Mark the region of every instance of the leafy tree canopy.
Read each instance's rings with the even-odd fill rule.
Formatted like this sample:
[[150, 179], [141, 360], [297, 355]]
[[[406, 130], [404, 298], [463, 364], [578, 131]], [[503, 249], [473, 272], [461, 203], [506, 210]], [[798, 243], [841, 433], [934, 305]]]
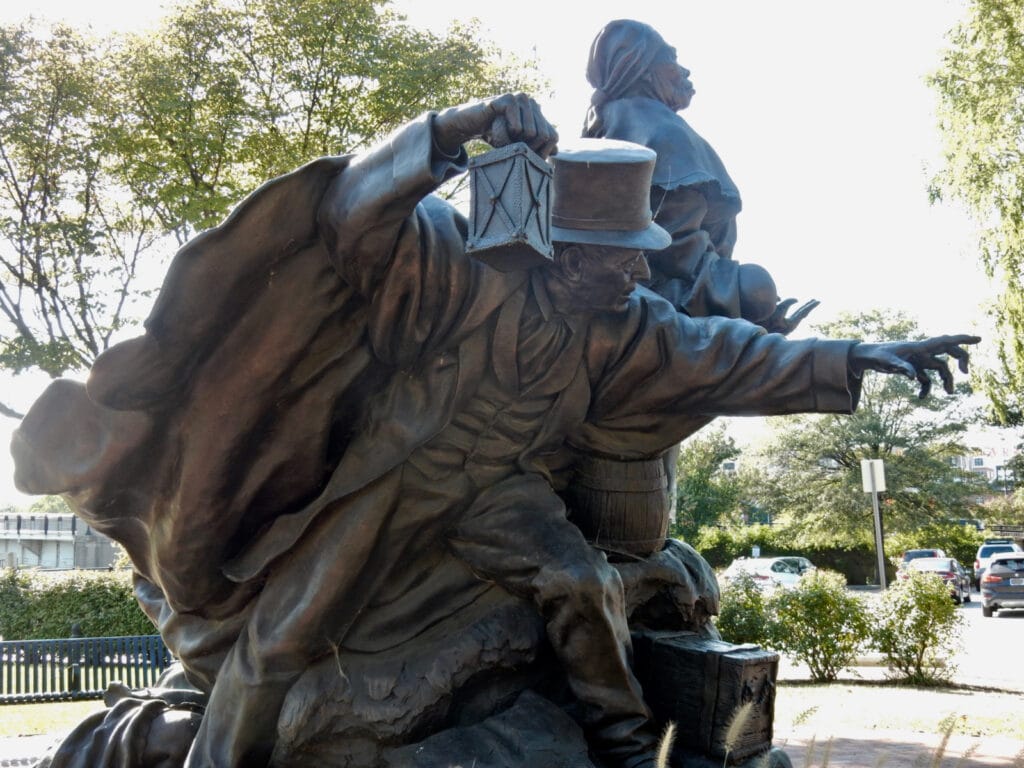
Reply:
[[992, 404], [992, 416], [1001, 423], [1024, 423], [1024, 285], [1021, 278], [1024, 267], [1024, 0], [971, 0], [966, 20], [953, 29], [940, 68], [930, 80], [939, 97], [940, 130], [944, 141], [945, 165], [931, 185], [934, 198], [949, 197], [964, 202], [982, 226], [980, 249], [982, 264], [1004, 289], [991, 309], [999, 331], [997, 342], [998, 367], [978, 376]]
[[[786, 524], [794, 527], [809, 542], [821, 543], [870, 540], [872, 529], [872, 509], [862, 489], [860, 463], [861, 459], [884, 459], [888, 491], [883, 495], [883, 516], [887, 533], [910, 529], [933, 520], [973, 517], [976, 500], [985, 490], [984, 481], [950, 463], [968, 451], [963, 442], [969, 414], [964, 398], [937, 396], [922, 401], [916, 397], [916, 385], [902, 377], [869, 374], [864, 378], [859, 408], [853, 415], [786, 416], [775, 421], [778, 434], [767, 451], [767, 468], [760, 490], [764, 503]], [[915, 323], [904, 315], [873, 311], [819, 326], [822, 335], [837, 338], [869, 338], [880, 341], [921, 337]]]
[[690, 540], [702, 526], [715, 525], [725, 520], [732, 521], [738, 511], [743, 495], [743, 486], [734, 472], [725, 472], [722, 467], [723, 463], [740, 455], [739, 449], [722, 426], [705, 429], [685, 442], [681, 447], [676, 469], [676, 508], [672, 534]]
[[[139, 275], [159, 262], [169, 235], [179, 244], [222, 219], [236, 202], [263, 181], [322, 155], [358, 150], [422, 111], [506, 91], [538, 91], [542, 86], [534, 62], [520, 62], [483, 40], [475, 23], [456, 25], [440, 36], [413, 28], [383, 0], [311, 0], [296, 4], [269, 0], [196, 0], [174, 8], [153, 33], [94, 39], [67, 27], [41, 28], [29, 22], [0, 27], [0, 368], [15, 372], [37, 368], [54, 377], [87, 367], [140, 308], [132, 305], [146, 298]], [[0, 414], [18, 416], [0, 402]]]

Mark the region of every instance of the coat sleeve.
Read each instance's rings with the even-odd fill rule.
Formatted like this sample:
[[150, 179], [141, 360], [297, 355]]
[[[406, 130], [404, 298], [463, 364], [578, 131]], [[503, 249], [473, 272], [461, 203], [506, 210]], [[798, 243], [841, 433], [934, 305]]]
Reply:
[[457, 157], [444, 156], [434, 145], [431, 129], [432, 115], [426, 115], [403, 128], [364, 155], [356, 158], [328, 191], [319, 210], [319, 225], [334, 267], [346, 282], [371, 302], [368, 327], [372, 349], [381, 361], [403, 369], [429, 356], [455, 347], [474, 329], [524, 280], [523, 273], [502, 274], [465, 254], [466, 220], [452, 206], [430, 194], [445, 180], [465, 170], [467, 158], [463, 149]]
[[628, 312], [592, 329], [588, 358], [594, 396], [586, 426], [579, 440], [581, 447], [627, 458], [656, 455], [692, 432], [695, 427], [717, 416], [778, 415], [808, 412], [849, 413], [856, 408], [861, 382], [849, 373], [847, 358], [852, 341], [811, 340], [791, 341], [745, 321], [722, 318], [691, 318], [674, 310], [665, 300], [641, 291]]

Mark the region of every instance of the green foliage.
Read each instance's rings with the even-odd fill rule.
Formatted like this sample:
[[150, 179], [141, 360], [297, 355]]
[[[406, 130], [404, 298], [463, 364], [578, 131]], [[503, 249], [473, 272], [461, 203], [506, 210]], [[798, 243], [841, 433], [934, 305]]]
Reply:
[[899, 558], [907, 549], [932, 548], [940, 548], [967, 568], [971, 567], [978, 548], [985, 538], [985, 533], [977, 530], [974, 526], [951, 523], [932, 523], [915, 530], [895, 534], [887, 538], [886, 551], [891, 560]]
[[[967, 426], [966, 406], [961, 398], [938, 396], [923, 401], [916, 398], [915, 385], [902, 377], [867, 374], [863, 381], [859, 409], [852, 415], [792, 416], [776, 420], [777, 435], [768, 452], [772, 462], [763, 486], [764, 505], [773, 510], [775, 518], [799, 533], [802, 543], [845, 544], [870, 541], [873, 532], [871, 506], [862, 489], [860, 463], [861, 459], [884, 459], [888, 489], [882, 500], [886, 532], [906, 531], [939, 519], [974, 517], [976, 495], [985, 491], [982, 479], [951, 466], [949, 459], [968, 452], [963, 442]], [[819, 327], [822, 335], [835, 338], [868, 338], [879, 341], [920, 337], [913, 321], [900, 314], [868, 312]]]
[[754, 643], [760, 645], [768, 645], [770, 640], [770, 625], [765, 596], [749, 573], [740, 573], [722, 587], [720, 611], [715, 623], [724, 640], [734, 643]]
[[991, 309], [999, 331], [997, 342], [998, 369], [983, 372], [979, 378], [991, 402], [993, 417], [1003, 423], [1020, 423], [1024, 418], [1024, 289], [1020, 278], [1024, 267], [1024, 0], [971, 0], [965, 21], [953, 29], [940, 68], [930, 80], [939, 97], [939, 128], [944, 141], [944, 167], [932, 182], [933, 198], [949, 197], [964, 202], [981, 226], [980, 253], [982, 264], [1004, 290]]
[[732, 438], [726, 435], [724, 427], [698, 433], [682, 445], [676, 467], [676, 514], [670, 534], [682, 538], [690, 538], [703, 526], [713, 525], [728, 517], [738, 509], [742, 491], [741, 486], [734, 474], [722, 471], [722, 462], [738, 457], [740, 452]]
[[109, 91], [103, 45], [61, 25], [42, 32], [28, 25], [0, 26], [0, 366], [18, 372], [35, 366], [52, 376], [84, 366], [104, 348], [121, 323], [127, 300], [127, 285], [134, 280], [139, 259], [150, 243], [145, 222], [127, 208], [114, 192], [99, 128], [108, 121], [102, 110]]
[[[1012, 494], [996, 496], [985, 505], [983, 517], [987, 524], [1016, 525], [1024, 525], [1024, 489], [1017, 489]], [[1024, 477], [1024, 475], [1017, 475], [1017, 477]]]
[[691, 543], [713, 567], [723, 568], [739, 557], [749, 557], [753, 546], [757, 544], [763, 557], [798, 555], [808, 557], [817, 567], [838, 571], [844, 574], [849, 584], [861, 584], [875, 581], [876, 557], [873, 542], [848, 542], [844, 545], [809, 542], [802, 539], [797, 531], [777, 526], [753, 525], [727, 528], [707, 527], [701, 529], [692, 539]]
[[0, 570], [0, 637], [7, 639], [40, 639], [69, 637], [72, 624], [79, 623], [84, 636], [117, 636], [154, 634], [154, 626], [142, 612], [133, 596], [130, 573], [126, 571], [107, 572], [71, 571], [54, 573], [32, 572], [14, 569]]
[[[180, 243], [220, 221], [235, 203], [262, 182], [320, 156], [360, 149], [421, 112], [503, 92], [541, 89], [535, 62], [519, 62], [483, 39], [474, 24], [455, 25], [442, 36], [414, 29], [383, 0], [310, 0], [298, 4], [266, 0], [195, 0], [174, 8], [154, 32], [93, 39], [66, 27], [40, 28], [31, 23], [0, 26], [0, 368], [18, 371], [37, 367], [53, 377], [87, 367], [138, 309], [140, 266], [171, 235]], [[17, 415], [1, 404], [0, 413]]]
[[954, 670], [950, 662], [959, 643], [964, 619], [956, 609], [948, 587], [935, 573], [910, 572], [908, 578], [897, 582], [883, 594], [877, 606], [872, 629], [872, 643], [884, 656], [888, 665], [895, 675], [908, 682], [916, 684], [935, 684], [948, 680]]
[[793, 588], [775, 590], [769, 601], [771, 620], [771, 645], [807, 665], [815, 681], [834, 681], [842, 669], [850, 665], [867, 640], [869, 633], [868, 612], [861, 600], [846, 590], [846, 579], [840, 574], [819, 569], [804, 575]]
[[714, 567], [727, 567], [735, 558], [751, 556], [752, 548], [758, 545], [763, 556], [773, 556], [781, 554], [801, 554], [797, 552], [788, 552], [780, 542], [780, 530], [770, 526], [758, 525], [725, 528], [706, 526], [701, 528], [691, 539], [690, 544]]

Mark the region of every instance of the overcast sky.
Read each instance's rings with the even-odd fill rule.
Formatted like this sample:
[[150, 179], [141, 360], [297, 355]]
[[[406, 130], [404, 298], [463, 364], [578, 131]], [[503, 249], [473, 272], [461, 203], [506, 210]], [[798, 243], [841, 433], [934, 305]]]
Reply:
[[[937, 67], [945, 33], [963, 16], [965, 3], [957, 0], [868, 0], [850, 4], [817, 0], [717, 0], [713, 2], [611, 2], [596, 0], [571, 8], [568, 3], [533, 0], [501, 3], [460, 0], [403, 0], [394, 4], [416, 24], [442, 30], [454, 19], [480, 18], [484, 36], [522, 56], [535, 54], [554, 91], [541, 99], [542, 107], [564, 136], [577, 136], [591, 93], [583, 75], [589, 46], [596, 32], [610, 20], [628, 16], [651, 24], [678, 50], [680, 61], [691, 70], [697, 94], [684, 116], [717, 150], [744, 197], [735, 259], [763, 264], [775, 277], [782, 296], [822, 301], [811, 321], [868, 308], [901, 308], [917, 318], [928, 333], [971, 332], [986, 329], [979, 305], [991, 291], [974, 254], [973, 229], [958, 208], [927, 204], [929, 174], [937, 168], [939, 140], [933, 115], [934, 97], [923, 78]], [[33, 12], [101, 29], [146, 27], [159, 17], [161, 4], [142, 0], [122, 4], [34, 0]], [[0, 507], [9, 499], [23, 503], [10, 489], [5, 450], [0, 458]], [[27, 407], [41, 383], [24, 380], [8, 384], [18, 389], [18, 406]], [[23, 15], [9, 2], [0, 12], [5, 23]], [[1, 420], [0, 443], [6, 445], [11, 422]]]

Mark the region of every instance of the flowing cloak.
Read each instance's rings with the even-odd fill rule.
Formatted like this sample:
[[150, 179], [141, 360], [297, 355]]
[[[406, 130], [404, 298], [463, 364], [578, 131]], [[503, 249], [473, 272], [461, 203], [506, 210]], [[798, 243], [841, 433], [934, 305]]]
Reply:
[[652, 184], [652, 209], [655, 213], [655, 221], [672, 235], [673, 241], [669, 248], [649, 255], [652, 271], [651, 287], [679, 309], [693, 316], [740, 317], [737, 264], [731, 258], [736, 238], [736, 217], [743, 206], [738, 190], [714, 149], [682, 117], [658, 100], [646, 97], [629, 97], [606, 102], [600, 106], [600, 137], [631, 141], [649, 147], [658, 154]]
[[[33, 493], [65, 493], [87, 522], [125, 545], [139, 573], [136, 594], [195, 685], [209, 691], [225, 654], [243, 628], [264, 579], [274, 579], [274, 562], [317, 531], [313, 524], [323, 512], [346, 523], [319, 549], [337, 559], [336, 572], [354, 584], [373, 561], [382, 523], [360, 493], [439, 432], [473, 391], [499, 308], [530, 285], [529, 272], [498, 273], [464, 254], [465, 221], [447, 205], [422, 199], [446, 176], [463, 169], [464, 158], [433, 170], [429, 117], [404, 128], [355, 168], [342, 159], [320, 160], [257, 190], [219, 227], [200, 236], [176, 255], [143, 336], [115, 346], [97, 360], [87, 386], [56, 381], [27, 415], [13, 441], [19, 487]], [[590, 318], [582, 364], [538, 438], [539, 447], [558, 446], [567, 437], [579, 448], [626, 458], [657, 455], [713, 415], [819, 411], [850, 412], [860, 388], [847, 374], [848, 342], [788, 341], [742, 321], [682, 316], [657, 295], [638, 290], [625, 314]], [[535, 454], [534, 468], [551, 456]]]
[[333, 270], [317, 230], [316, 213], [325, 189], [348, 162], [345, 158], [324, 158], [264, 185], [238, 206], [221, 225], [196, 237], [176, 254], [142, 336], [111, 348], [96, 361], [87, 385], [62, 380], [53, 383], [28, 413], [12, 440], [17, 486], [30, 493], [63, 493], [87, 523], [124, 545], [137, 571], [136, 594], [174, 653], [184, 662], [192, 682], [208, 691], [224, 653], [234, 641], [257, 583], [236, 584], [225, 577], [220, 568], [277, 515], [299, 509], [321, 490], [353, 432], [361, 401], [388, 376], [365, 343], [366, 303]]

